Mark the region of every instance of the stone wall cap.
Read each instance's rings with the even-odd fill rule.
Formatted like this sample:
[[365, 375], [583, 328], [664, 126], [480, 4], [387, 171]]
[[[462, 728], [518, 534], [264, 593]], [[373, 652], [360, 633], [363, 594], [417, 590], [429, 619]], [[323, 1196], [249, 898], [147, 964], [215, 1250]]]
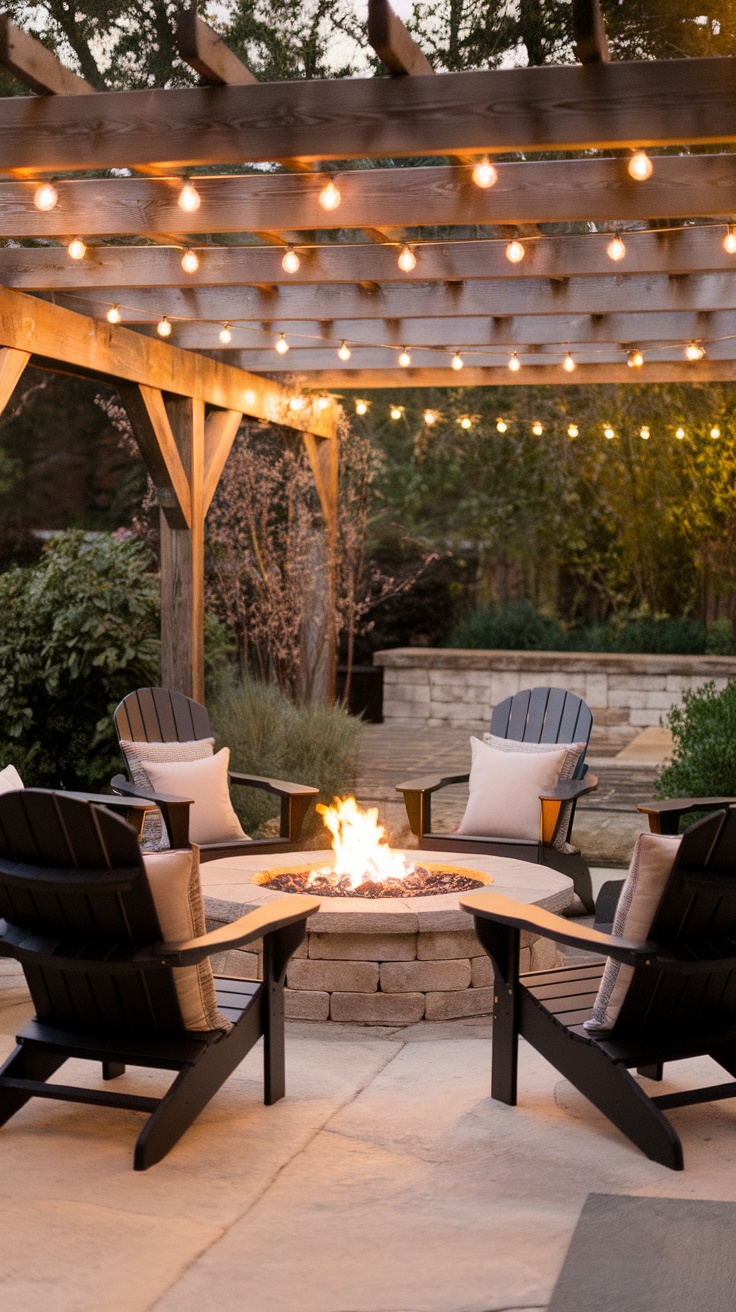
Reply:
[[483, 649], [417, 648], [390, 649], [373, 653], [374, 664], [387, 668], [429, 669], [486, 670], [490, 673], [498, 671], [521, 671], [550, 673], [556, 670], [574, 673], [628, 674], [667, 674], [692, 675], [706, 679], [736, 676], [736, 657], [707, 655], [682, 655], [525, 651]]

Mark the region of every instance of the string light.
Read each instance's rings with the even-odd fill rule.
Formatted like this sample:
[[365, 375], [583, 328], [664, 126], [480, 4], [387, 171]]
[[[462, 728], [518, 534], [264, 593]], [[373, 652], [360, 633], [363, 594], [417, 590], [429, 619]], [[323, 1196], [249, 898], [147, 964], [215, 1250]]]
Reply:
[[289, 349], [289, 345], [285, 338], [283, 331], [275, 344], [275, 350], [281, 355], [285, 355]]
[[197, 272], [200, 266], [200, 259], [194, 250], [189, 249], [185, 251], [181, 261], [181, 266], [184, 272], [192, 274]]
[[642, 367], [644, 363], [644, 357], [640, 350], [637, 349], [629, 352], [627, 360], [627, 363], [629, 367], [638, 369]]
[[399, 420], [402, 416], [404, 407], [394, 405], [391, 407], [390, 414], [392, 420]]
[[464, 367], [464, 363], [459, 351], [455, 351], [451, 361], [451, 367], [456, 371], [460, 371]]
[[469, 430], [472, 426], [472, 419], [466, 415], [461, 417], [458, 421], [460, 425], [464, 430]]
[[521, 368], [521, 362], [516, 351], [513, 351], [508, 362], [508, 369], [512, 372], [518, 372]]
[[351, 357], [351, 351], [345, 340], [343, 340], [337, 352], [338, 356], [342, 361], [348, 361]]
[[688, 361], [700, 361], [705, 355], [705, 350], [701, 343], [693, 341], [689, 343], [685, 349], [685, 356]]
[[504, 419], [499, 418], [496, 424], [496, 428], [499, 433], [506, 433], [508, 426]]
[[713, 426], [710, 431], [710, 438], [716, 439], [720, 437], [720, 428], [717, 426]]
[[198, 210], [201, 204], [201, 198], [194, 184], [190, 181], [186, 181], [179, 192], [178, 201], [179, 208], [188, 213], [192, 213]]
[[684, 439], [686, 435], [684, 428], [678, 427], [675, 433], [675, 437], [679, 440]]
[[615, 432], [613, 428], [608, 424], [604, 429], [604, 436], [609, 440], [615, 438]]
[[570, 352], [568, 352], [562, 366], [565, 371], [569, 373], [573, 372], [576, 368], [576, 364]]
[[331, 177], [319, 193], [319, 202], [323, 209], [329, 211], [333, 211], [340, 205], [342, 197], [340, 192], [334, 180]]
[[481, 160], [476, 163], [472, 171], [472, 179], [475, 185], [482, 189], [487, 189], [495, 185], [498, 179], [498, 174], [496, 168], [486, 155]]
[[68, 253], [71, 258], [78, 261], [83, 259], [86, 253], [87, 248], [84, 242], [81, 238], [73, 238], [68, 245]]
[[729, 254], [736, 254], [736, 231], [733, 224], [729, 224], [722, 243], [725, 251]]
[[282, 267], [286, 273], [294, 274], [298, 271], [301, 262], [299, 256], [293, 248], [289, 245], [282, 259]]
[[355, 410], [358, 415], [363, 416], [366, 414], [370, 403], [363, 399], [358, 399], [355, 403]]
[[536, 436], [541, 436], [544, 431], [543, 426], [540, 421], [535, 421], [532, 426], [532, 433]]
[[398, 363], [400, 367], [405, 368], [409, 367], [411, 364], [411, 354], [405, 346], [398, 358]]
[[404, 272], [409, 273], [415, 269], [417, 262], [417, 258], [414, 252], [408, 245], [404, 245], [402, 248], [398, 257], [398, 266]]
[[516, 264], [522, 261], [525, 256], [525, 248], [517, 238], [508, 243], [505, 249], [505, 253], [506, 257], [511, 263]]
[[110, 324], [118, 324], [122, 318], [117, 304], [113, 304], [107, 312], [106, 318]]
[[640, 430], [640, 437], [645, 440], [648, 440], [650, 437], [650, 428], [647, 426], [642, 426]]
[[435, 411], [429, 409], [425, 410], [423, 415], [424, 423], [429, 426], [434, 425], [437, 419], [437, 415]]
[[578, 436], [579, 432], [578, 426], [574, 424], [570, 424], [567, 429], [567, 433], [570, 438], [575, 438]]
[[230, 343], [232, 339], [232, 334], [228, 322], [226, 322], [221, 330], [219, 334], [219, 339], [222, 344], [226, 345]]
[[291, 398], [289, 403], [292, 410], [297, 411], [301, 411], [305, 404], [304, 396], [296, 395]]
[[652, 161], [646, 153], [646, 152], [640, 149], [635, 151], [629, 160], [628, 165], [628, 171], [631, 178], [637, 181], [647, 181], [652, 175], [654, 166]]
[[157, 331], [158, 335], [165, 338], [171, 335], [172, 329], [171, 323], [167, 316], [163, 316], [157, 324]]
[[623, 259], [626, 253], [626, 246], [619, 233], [616, 234], [607, 246], [607, 255], [612, 261], [617, 262]]
[[322, 395], [317, 398], [317, 408], [319, 411], [323, 411], [329, 407], [331, 398], [328, 396]]
[[49, 181], [39, 185], [36, 189], [34, 195], [34, 204], [37, 209], [42, 212], [47, 212], [53, 209], [56, 205], [58, 201], [58, 193], [55, 187]]

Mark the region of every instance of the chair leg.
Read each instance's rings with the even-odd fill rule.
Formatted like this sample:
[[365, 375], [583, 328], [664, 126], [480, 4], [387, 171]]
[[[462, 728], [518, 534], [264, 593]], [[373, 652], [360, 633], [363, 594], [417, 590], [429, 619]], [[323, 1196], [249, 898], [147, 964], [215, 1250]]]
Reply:
[[66, 1060], [66, 1056], [40, 1051], [36, 1051], [23, 1044], [19, 1044], [0, 1069], [0, 1125], [5, 1124], [34, 1094], [22, 1090], [3, 1088], [3, 1079], [8, 1078], [46, 1081]]
[[126, 1069], [125, 1064], [111, 1061], [102, 1061], [102, 1070], [103, 1080], [111, 1080], [123, 1075]]
[[655, 1081], [661, 1081], [663, 1078], [663, 1062], [659, 1062], [646, 1065], [637, 1066], [637, 1073], [643, 1077]]

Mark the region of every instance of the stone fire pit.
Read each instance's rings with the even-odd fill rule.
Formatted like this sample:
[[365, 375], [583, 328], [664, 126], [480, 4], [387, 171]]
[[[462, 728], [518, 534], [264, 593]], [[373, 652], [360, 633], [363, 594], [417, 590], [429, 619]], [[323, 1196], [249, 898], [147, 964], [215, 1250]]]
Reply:
[[[470, 917], [459, 908], [459, 894], [443, 894], [435, 896], [373, 900], [346, 897], [323, 899], [319, 913], [310, 918], [308, 938], [291, 961], [287, 975], [286, 1010], [288, 1018], [391, 1026], [492, 1014], [493, 999], [491, 964], [476, 939]], [[208, 929], [229, 922], [285, 894], [266, 889], [257, 880], [272, 867], [324, 866], [334, 860], [332, 851], [269, 856], [235, 857], [203, 865], [202, 878]], [[505, 858], [412, 850], [403, 853], [409, 861], [462, 868], [493, 880], [488, 889], [558, 913], [573, 901], [572, 882], [566, 876], [545, 867]], [[250, 944], [247, 951], [232, 951], [212, 960], [216, 972], [249, 978], [261, 978], [261, 956]], [[521, 964], [523, 970], [552, 968], [556, 962], [553, 943], [526, 933], [522, 937]]]

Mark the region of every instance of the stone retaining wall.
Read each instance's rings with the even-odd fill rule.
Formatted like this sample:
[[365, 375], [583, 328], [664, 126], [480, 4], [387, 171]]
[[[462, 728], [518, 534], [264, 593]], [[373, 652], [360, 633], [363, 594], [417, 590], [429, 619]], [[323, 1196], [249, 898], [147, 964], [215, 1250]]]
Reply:
[[720, 689], [736, 674], [736, 658], [711, 656], [663, 656], [413, 648], [400, 648], [374, 653], [373, 661], [384, 668], [384, 721], [411, 722], [435, 727], [445, 725], [487, 730], [493, 706], [512, 694], [532, 686], [558, 686], [583, 696], [593, 712], [594, 734], [622, 747], [645, 727], [658, 724], [687, 688], [696, 687], [712, 679]]

